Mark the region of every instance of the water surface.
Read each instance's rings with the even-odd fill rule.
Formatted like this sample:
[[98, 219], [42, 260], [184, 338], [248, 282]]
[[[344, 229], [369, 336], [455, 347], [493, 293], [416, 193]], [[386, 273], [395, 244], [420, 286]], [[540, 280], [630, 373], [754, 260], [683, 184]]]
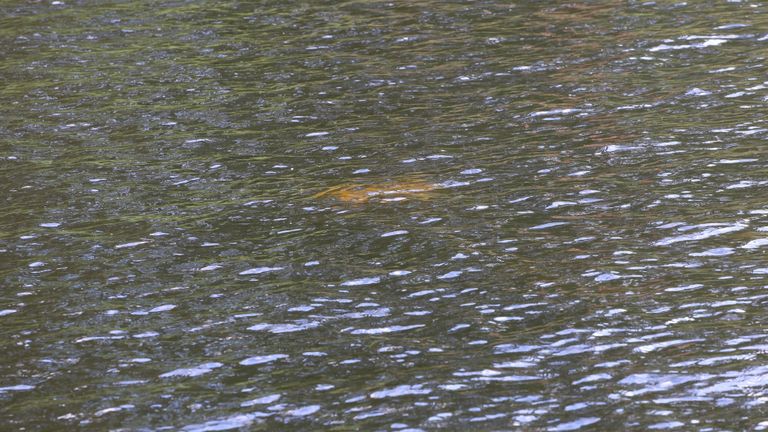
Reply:
[[[42, 1], [5, 0], [0, 8], [0, 295], [0, 426], [16, 430], [436, 430], [762, 430], [768, 394], [766, 290], [768, 231], [766, 136], [766, 5], [742, 1], [454, 2]], [[354, 200], [327, 191], [396, 191], [407, 191]], [[412, 184], [429, 185], [424, 194], [409, 193]]]

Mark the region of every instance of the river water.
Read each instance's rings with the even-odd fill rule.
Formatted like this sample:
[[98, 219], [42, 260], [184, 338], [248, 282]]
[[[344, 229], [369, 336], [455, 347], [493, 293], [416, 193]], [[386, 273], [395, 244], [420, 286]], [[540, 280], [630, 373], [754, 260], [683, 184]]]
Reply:
[[768, 329], [767, 116], [768, 5], [747, 1], [519, 1], [331, 1], [5, 1], [0, 4], [0, 358], [0, 429], [7, 430], [515, 430], [760, 430], [768, 428]]

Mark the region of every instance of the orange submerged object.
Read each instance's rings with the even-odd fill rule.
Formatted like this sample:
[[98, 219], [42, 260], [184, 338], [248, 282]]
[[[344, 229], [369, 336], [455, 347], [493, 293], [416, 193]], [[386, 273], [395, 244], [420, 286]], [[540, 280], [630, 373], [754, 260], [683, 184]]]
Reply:
[[327, 189], [315, 195], [315, 198], [329, 197], [342, 202], [353, 203], [365, 203], [373, 200], [381, 202], [395, 202], [410, 199], [418, 199], [425, 200], [431, 197], [429, 193], [437, 189], [439, 185], [423, 181], [389, 181], [389, 182], [370, 184], [362, 184], [358, 183], [335, 186]]

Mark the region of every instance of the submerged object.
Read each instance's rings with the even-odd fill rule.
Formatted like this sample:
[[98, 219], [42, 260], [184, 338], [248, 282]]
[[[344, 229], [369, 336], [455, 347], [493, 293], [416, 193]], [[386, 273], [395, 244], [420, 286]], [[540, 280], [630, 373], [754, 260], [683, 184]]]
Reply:
[[344, 184], [328, 188], [313, 196], [315, 198], [331, 198], [342, 202], [351, 203], [365, 203], [370, 201], [389, 202], [393, 202], [402, 201], [408, 199], [415, 199], [426, 200], [431, 198], [431, 192], [441, 187], [437, 184], [419, 180], [405, 180], [403, 181], [389, 181], [378, 183], [356, 183]]

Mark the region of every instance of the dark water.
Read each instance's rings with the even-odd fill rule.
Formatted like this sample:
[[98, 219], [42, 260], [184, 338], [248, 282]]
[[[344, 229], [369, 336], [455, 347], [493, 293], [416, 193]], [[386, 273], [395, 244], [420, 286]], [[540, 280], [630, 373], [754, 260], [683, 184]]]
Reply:
[[[760, 430], [768, 428], [768, 312], [767, 99], [768, 5], [746, 1], [451, 2], [93, 1], [5, 1], [0, 4], [0, 341], [0, 430], [548, 430]], [[349, 203], [325, 189], [425, 181], [437, 188], [422, 195], [394, 194]]]

